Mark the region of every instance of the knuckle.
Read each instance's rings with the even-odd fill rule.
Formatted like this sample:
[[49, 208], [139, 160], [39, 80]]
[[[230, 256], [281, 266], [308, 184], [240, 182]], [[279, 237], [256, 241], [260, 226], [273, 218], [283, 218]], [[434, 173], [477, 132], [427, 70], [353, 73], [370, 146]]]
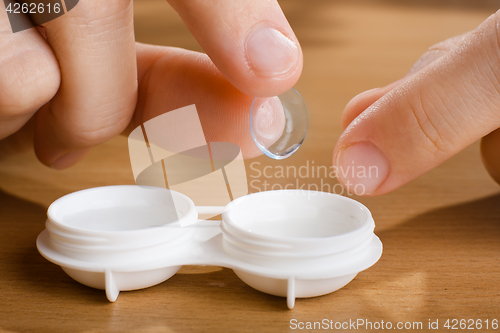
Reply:
[[83, 149], [92, 147], [103, 143], [124, 131], [130, 121], [130, 115], [129, 111], [124, 113], [117, 113], [113, 114], [108, 117], [99, 117], [97, 120], [95, 117], [78, 119], [71, 119], [69, 123], [63, 118], [54, 116], [56, 128], [58, 128], [61, 143], [65, 146], [73, 148]]
[[106, 141], [111, 138], [115, 134], [112, 128], [99, 128], [101, 129], [82, 130], [73, 132], [70, 137], [68, 145], [73, 147], [84, 148], [92, 147], [100, 144]]
[[413, 123], [412, 130], [413, 132], [411, 136], [418, 142], [418, 146], [425, 151], [433, 156], [453, 150], [453, 140], [449, 138], [450, 133], [444, 133], [442, 126], [442, 124], [438, 124], [439, 120], [433, 118], [431, 115], [435, 111], [432, 106], [425, 106], [421, 103], [424, 97], [420, 96], [416, 101], [408, 101], [406, 106], [411, 119], [409, 123]]
[[470, 33], [471, 32], [468, 32], [463, 34], [452, 37], [445, 40], [437, 43], [429, 47], [428, 51], [438, 51], [444, 53], [448, 52], [459, 46], [460, 46]]
[[0, 62], [0, 113], [2, 117], [16, 117], [32, 113], [51, 100], [58, 90], [60, 81], [59, 70], [56, 64], [41, 56], [37, 53], [32, 52], [7, 58]]

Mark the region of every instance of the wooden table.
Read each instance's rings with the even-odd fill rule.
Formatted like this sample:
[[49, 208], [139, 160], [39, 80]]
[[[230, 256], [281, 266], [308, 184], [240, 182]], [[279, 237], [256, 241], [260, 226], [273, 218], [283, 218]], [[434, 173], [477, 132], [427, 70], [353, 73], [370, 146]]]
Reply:
[[[447, 319], [481, 319], [486, 332], [486, 320], [500, 319], [500, 189], [489, 177], [482, 167], [476, 143], [436, 169], [394, 192], [380, 197], [358, 199], [370, 208], [377, 224], [376, 233], [384, 244], [384, 254], [375, 266], [361, 273], [346, 287], [334, 293], [317, 298], [297, 300], [295, 309], [287, 310], [285, 299], [264, 294], [245, 285], [231, 270], [217, 267], [185, 267], [168, 281], [149, 289], [122, 293], [116, 303], [109, 303], [103, 291], [91, 289], [75, 282], [58, 267], [42, 258], [35, 248], [36, 237], [44, 229], [45, 211], [51, 202], [62, 195], [85, 188], [116, 184], [133, 184], [126, 139], [120, 136], [94, 149], [79, 165], [62, 172], [51, 171], [37, 162], [31, 153], [0, 162], [0, 332], [152, 332], [217, 331], [278, 332], [291, 330], [290, 320], [301, 322], [328, 320], [346, 322], [362, 319], [374, 323], [422, 322], [425, 330], [429, 322], [438, 320], [441, 329]], [[388, 0], [366, 1], [288, 0], [281, 3], [302, 44], [305, 62], [303, 74], [296, 88], [302, 93], [310, 108], [310, 130], [306, 142], [296, 155], [282, 162], [275, 162], [263, 156], [247, 162], [248, 176], [254, 179], [265, 166], [292, 165], [299, 167], [308, 163], [330, 166], [332, 149], [341, 132], [340, 113], [349, 99], [363, 90], [387, 84], [403, 76], [411, 65], [431, 44], [474, 28], [496, 9], [493, 1], [392, 1]], [[164, 2], [157, 0], [137, 0], [136, 5], [137, 40], [145, 42], [200, 49], [176, 15]], [[310, 177], [299, 184], [336, 184], [335, 180]], [[291, 177], [268, 180], [274, 187], [296, 181]]]

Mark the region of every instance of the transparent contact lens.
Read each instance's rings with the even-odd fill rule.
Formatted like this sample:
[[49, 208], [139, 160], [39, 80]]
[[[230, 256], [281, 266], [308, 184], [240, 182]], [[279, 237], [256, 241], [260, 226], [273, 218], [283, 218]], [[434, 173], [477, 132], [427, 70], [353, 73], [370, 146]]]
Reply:
[[251, 133], [254, 141], [261, 151], [267, 156], [277, 160], [284, 159], [294, 154], [303, 142], [307, 133], [308, 125], [308, 113], [306, 105], [302, 97], [294, 88], [278, 96], [267, 98], [256, 97], [252, 104], [250, 115], [250, 123]]

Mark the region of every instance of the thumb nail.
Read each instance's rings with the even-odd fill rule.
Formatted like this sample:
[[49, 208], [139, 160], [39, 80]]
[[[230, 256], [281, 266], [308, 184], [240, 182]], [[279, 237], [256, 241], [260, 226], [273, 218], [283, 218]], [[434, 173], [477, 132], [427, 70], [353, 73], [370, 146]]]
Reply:
[[296, 66], [299, 58], [299, 50], [297, 46], [294, 42], [280, 32], [272, 28], [265, 26], [257, 26], [248, 37], [246, 43], [246, 54], [250, 65], [256, 74], [269, 77], [286, 74]]
[[336, 159], [337, 171], [337, 177], [342, 184], [351, 192], [357, 195], [369, 195], [378, 189], [388, 177], [390, 170], [390, 166], [389, 162], [383, 153], [372, 142], [358, 142], [343, 148], [339, 152]]

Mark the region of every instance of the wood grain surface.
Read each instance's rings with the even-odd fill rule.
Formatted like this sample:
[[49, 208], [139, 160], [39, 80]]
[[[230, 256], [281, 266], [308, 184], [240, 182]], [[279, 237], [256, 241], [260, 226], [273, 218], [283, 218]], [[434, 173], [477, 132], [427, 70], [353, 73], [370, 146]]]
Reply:
[[[73, 191], [97, 186], [134, 183], [128, 155], [126, 138], [118, 137], [96, 148], [78, 165], [62, 172], [50, 170], [38, 163], [31, 152], [0, 162], [0, 332], [275, 332], [292, 331], [289, 321], [320, 321], [324, 319], [340, 322], [362, 319], [374, 322], [422, 322], [425, 332], [429, 321], [439, 320], [441, 327], [448, 318], [483, 320], [482, 331], [486, 331], [484, 321], [500, 318], [500, 188], [489, 178], [480, 161], [478, 143], [474, 144], [434, 170], [390, 194], [371, 198], [357, 198], [371, 210], [377, 225], [375, 231], [384, 244], [384, 254], [375, 266], [361, 273], [345, 288], [326, 296], [297, 300], [294, 310], [287, 310], [285, 299], [264, 294], [245, 285], [231, 270], [218, 267], [185, 266], [172, 278], [157, 286], [135, 292], [122, 292], [115, 303], [108, 302], [103, 291], [83, 286], [69, 278], [60, 268], [41, 257], [35, 246], [36, 237], [44, 228], [46, 208], [54, 199]], [[364, 90], [387, 84], [403, 76], [413, 63], [431, 44], [472, 29], [494, 12], [497, 5], [492, 1], [402, 1], [376, 0], [370, 1], [289, 0], [280, 2], [303, 47], [304, 55], [304, 72], [296, 87], [306, 100], [310, 111], [310, 131], [302, 148], [291, 158], [279, 163], [263, 156], [246, 162], [248, 178], [253, 181], [251, 191], [263, 190], [265, 180], [275, 188], [297, 181], [292, 177], [266, 179], [261, 173], [265, 167], [314, 165], [330, 167], [334, 144], [341, 133], [340, 114], [351, 97]], [[162, 0], [136, 0], [137, 39], [142, 42], [175, 46], [202, 51], [174, 11]], [[299, 180], [299, 186], [335, 186], [335, 179], [310, 175]]]

